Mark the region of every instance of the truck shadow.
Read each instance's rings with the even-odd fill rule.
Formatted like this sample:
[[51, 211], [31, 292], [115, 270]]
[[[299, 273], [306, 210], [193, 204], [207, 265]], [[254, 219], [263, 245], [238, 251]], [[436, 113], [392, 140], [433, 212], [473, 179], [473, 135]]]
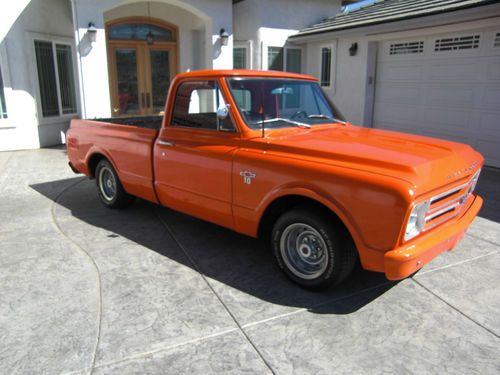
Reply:
[[112, 210], [105, 207], [98, 200], [93, 181], [83, 178], [76, 178], [31, 185], [33, 189], [55, 202], [55, 218], [58, 225], [67, 236], [86, 249], [100, 267], [100, 261], [113, 262], [113, 257], [117, 257], [117, 263], [126, 259], [129, 241], [140, 246], [140, 255], [137, 259], [137, 246], [134, 250], [134, 260], [146, 259], [150, 250], [166, 258], [165, 266], [171, 260], [198, 271], [205, 276], [224, 302], [243, 304], [254, 304], [259, 308], [266, 308], [265, 303], [304, 308], [319, 314], [348, 314], [358, 310], [392, 288], [396, 283], [387, 281], [382, 274], [364, 271], [359, 265], [348, 280], [336, 288], [320, 291], [309, 291], [294, 285], [282, 274], [263, 242], [145, 201], [138, 200], [129, 208], [122, 210]]

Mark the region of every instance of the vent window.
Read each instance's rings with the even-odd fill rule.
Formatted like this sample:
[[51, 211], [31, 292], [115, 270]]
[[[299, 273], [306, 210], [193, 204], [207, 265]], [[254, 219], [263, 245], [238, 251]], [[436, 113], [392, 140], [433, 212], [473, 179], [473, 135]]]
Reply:
[[434, 51], [438, 52], [443, 51], [453, 51], [460, 50], [475, 49], [479, 48], [480, 35], [472, 35], [470, 36], [457, 37], [438, 39], [435, 42], [435, 46]]
[[500, 33], [496, 33], [495, 39], [494, 42], [494, 47], [500, 47]]
[[388, 54], [393, 55], [414, 54], [423, 52], [424, 42], [422, 41], [414, 41], [416, 42], [395, 43], [390, 45], [390, 50]]

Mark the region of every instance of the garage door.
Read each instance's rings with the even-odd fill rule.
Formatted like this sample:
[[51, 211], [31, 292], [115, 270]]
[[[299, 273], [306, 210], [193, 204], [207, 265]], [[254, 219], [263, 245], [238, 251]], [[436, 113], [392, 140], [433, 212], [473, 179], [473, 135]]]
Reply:
[[500, 167], [500, 29], [466, 33], [441, 35], [384, 42], [380, 43], [377, 58], [377, 69], [373, 123], [374, 127], [425, 135], [452, 140], [469, 144], [484, 155], [487, 165]]

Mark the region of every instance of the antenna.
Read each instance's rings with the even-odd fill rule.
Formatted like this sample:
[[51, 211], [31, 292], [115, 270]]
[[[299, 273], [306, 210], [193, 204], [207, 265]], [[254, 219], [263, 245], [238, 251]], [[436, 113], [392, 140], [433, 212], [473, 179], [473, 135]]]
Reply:
[[261, 81], [260, 87], [261, 101], [261, 122], [262, 138], [265, 138], [265, 124], [264, 119], [265, 121], [264, 112], [264, 106], [263, 108], [264, 102], [264, 91], [263, 89], [264, 81]]

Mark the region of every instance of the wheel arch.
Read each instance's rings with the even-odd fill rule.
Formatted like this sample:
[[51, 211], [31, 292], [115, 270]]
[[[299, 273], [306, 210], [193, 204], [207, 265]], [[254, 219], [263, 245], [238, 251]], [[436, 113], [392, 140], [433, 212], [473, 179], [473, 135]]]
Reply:
[[358, 249], [361, 244], [361, 239], [354, 225], [342, 211], [332, 202], [318, 195], [308, 191], [307, 193], [303, 192], [297, 192], [285, 194], [276, 197], [267, 204], [261, 216], [258, 224], [257, 235], [260, 238], [266, 238], [269, 234], [272, 228], [273, 223], [285, 212], [295, 207], [302, 205], [308, 205], [317, 210], [331, 217], [338, 226], [351, 238]]
[[100, 161], [104, 159], [108, 161], [113, 167], [118, 175], [119, 175], [119, 171], [116, 167], [116, 165], [110, 156], [105, 152], [101, 150], [95, 149], [89, 152], [87, 157], [86, 160], [87, 160], [86, 165], [88, 169], [89, 177], [94, 178], [95, 178], [95, 173], [97, 166]]

